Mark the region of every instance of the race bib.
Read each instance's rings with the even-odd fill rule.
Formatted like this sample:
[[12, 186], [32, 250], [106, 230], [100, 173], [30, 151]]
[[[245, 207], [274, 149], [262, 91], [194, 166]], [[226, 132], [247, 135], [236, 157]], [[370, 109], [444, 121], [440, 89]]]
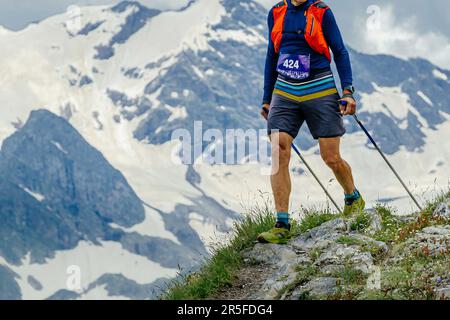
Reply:
[[301, 55], [281, 54], [278, 61], [277, 68], [278, 73], [283, 76], [296, 80], [300, 80], [308, 78], [310, 74], [310, 55]]

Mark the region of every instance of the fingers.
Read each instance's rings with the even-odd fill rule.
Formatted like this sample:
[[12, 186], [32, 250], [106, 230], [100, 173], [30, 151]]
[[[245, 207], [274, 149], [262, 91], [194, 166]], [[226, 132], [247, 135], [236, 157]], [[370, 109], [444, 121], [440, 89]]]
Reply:
[[350, 105], [348, 105], [345, 110], [344, 115], [352, 115], [356, 113], [356, 105], [354, 104]]
[[353, 104], [350, 109], [349, 114], [350, 115], [354, 115], [356, 112], [356, 104]]
[[268, 120], [268, 114], [264, 111], [266, 110], [262, 109], [260, 111], [260, 115], [266, 120]]
[[348, 105], [347, 112], [348, 115], [352, 115], [356, 113], [356, 103], [354, 101], [350, 101]]
[[348, 115], [352, 115], [356, 113], [356, 103], [353, 99], [345, 98], [341, 100], [338, 101], [345, 101], [346, 103], [346, 105], [340, 105], [341, 114], [345, 116]]

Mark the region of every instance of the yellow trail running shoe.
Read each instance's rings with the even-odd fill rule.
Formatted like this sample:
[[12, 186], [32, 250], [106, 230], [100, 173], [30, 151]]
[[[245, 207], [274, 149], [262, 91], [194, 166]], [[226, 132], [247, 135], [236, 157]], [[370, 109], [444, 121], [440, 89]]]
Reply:
[[292, 238], [291, 230], [290, 232], [291, 226], [281, 222], [277, 222], [275, 226], [275, 227], [268, 231], [260, 234], [257, 239], [259, 243], [285, 244]]
[[356, 200], [354, 200], [352, 204], [345, 204], [343, 215], [347, 217], [352, 216], [350, 215], [358, 214], [363, 212], [365, 208], [365, 202], [362, 196], [361, 196]]

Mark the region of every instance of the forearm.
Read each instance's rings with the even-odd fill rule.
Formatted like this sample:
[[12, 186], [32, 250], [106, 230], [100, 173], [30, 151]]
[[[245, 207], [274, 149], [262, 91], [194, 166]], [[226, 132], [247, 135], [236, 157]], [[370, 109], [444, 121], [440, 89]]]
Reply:
[[336, 65], [340, 79], [342, 87], [343, 88], [350, 86], [353, 84], [353, 80], [351, 63], [349, 54], [347, 50], [348, 49], [345, 49], [341, 51], [339, 55], [334, 55]]

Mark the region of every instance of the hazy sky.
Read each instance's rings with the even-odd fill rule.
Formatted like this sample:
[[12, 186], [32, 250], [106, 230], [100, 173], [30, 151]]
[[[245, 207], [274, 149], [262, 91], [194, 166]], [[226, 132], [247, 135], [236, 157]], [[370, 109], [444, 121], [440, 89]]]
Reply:
[[[448, 16], [450, 9], [450, 0], [326, 0], [325, 2], [331, 6], [336, 16], [346, 41], [353, 47], [358, 50], [371, 53], [385, 53], [408, 57], [413, 57], [417, 56], [427, 58], [442, 67], [450, 69], [450, 20]], [[117, 0], [0, 0], [0, 24], [10, 29], [17, 30], [22, 29], [30, 23], [64, 11], [69, 6], [73, 4], [81, 5], [108, 4], [120, 2]], [[165, 9], [171, 9], [183, 6], [190, 0], [141, 0], [140, 2], [150, 7]], [[268, 7], [278, 0], [257, 0]], [[379, 20], [374, 20], [375, 15]], [[368, 13], [368, 7], [372, 10]], [[368, 28], [368, 18], [370, 23]]]

